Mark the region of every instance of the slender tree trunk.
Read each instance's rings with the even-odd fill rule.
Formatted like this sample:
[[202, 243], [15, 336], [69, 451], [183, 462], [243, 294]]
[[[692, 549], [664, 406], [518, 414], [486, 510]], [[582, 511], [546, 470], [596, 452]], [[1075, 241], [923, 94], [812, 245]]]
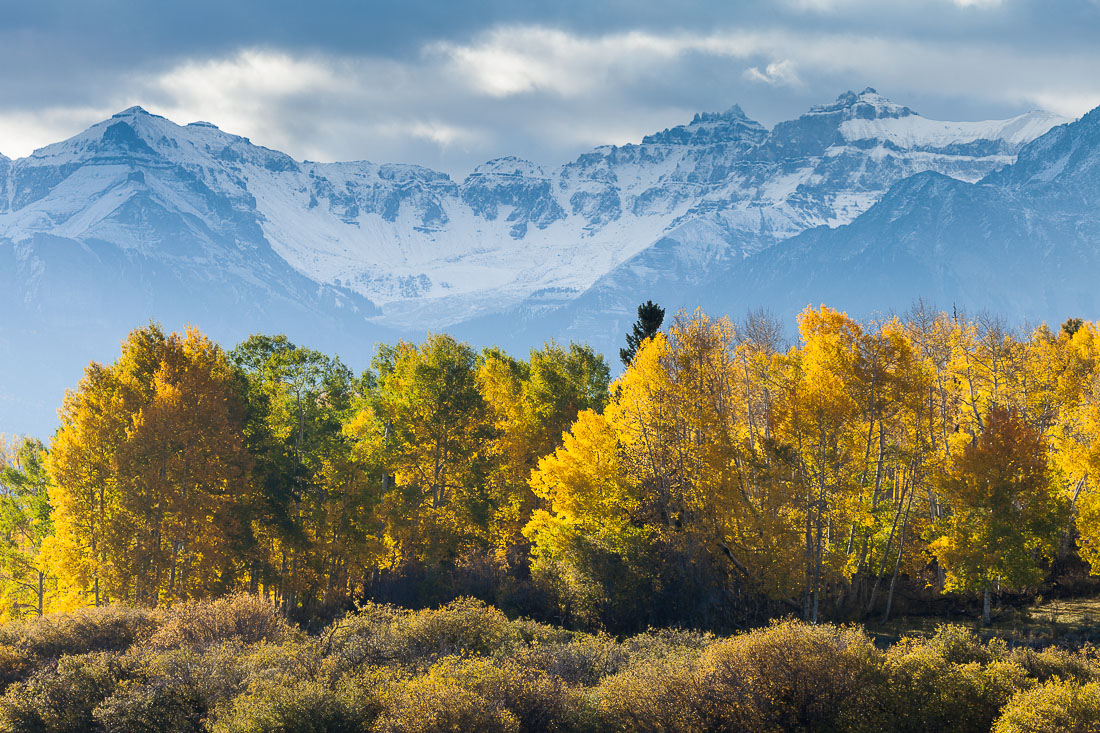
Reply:
[[819, 601], [821, 577], [823, 564], [823, 534], [824, 530], [822, 512], [825, 496], [824, 488], [822, 488], [816, 518], [815, 558], [813, 582], [813, 602], [811, 616], [811, 622], [815, 624], [818, 622]]
[[905, 544], [905, 538], [908, 518], [911, 508], [913, 492], [911, 489], [904, 517], [902, 524], [898, 552], [889, 588], [887, 601], [882, 621], [883, 625], [887, 622], [892, 608], [892, 601], [895, 593], [896, 583], [899, 573], [901, 560], [903, 555]]
[[169, 603], [172, 600], [175, 593], [177, 576], [177, 562], [179, 547], [179, 542], [173, 538], [172, 543], [172, 552], [169, 576], [169, 585], [168, 589]]
[[805, 529], [805, 589], [803, 605], [803, 620], [810, 621], [813, 570], [814, 564], [814, 556], [812, 550], [812, 518], [813, 492], [811, 489], [807, 494], [807, 499]]
[[991, 625], [991, 591], [989, 587], [986, 587], [984, 591], [983, 600], [983, 618], [982, 616], [983, 626], [987, 627]]
[[[94, 587], [95, 607], [99, 607], [101, 603], [101, 599], [99, 579], [100, 558], [97, 545], [97, 537], [95, 532], [93, 532], [91, 543], [93, 562], [95, 563], [94, 574]], [[102, 531], [104, 520], [104, 491], [103, 484], [100, 483], [98, 494], [98, 503], [97, 508], [98, 522], [96, 530]]]

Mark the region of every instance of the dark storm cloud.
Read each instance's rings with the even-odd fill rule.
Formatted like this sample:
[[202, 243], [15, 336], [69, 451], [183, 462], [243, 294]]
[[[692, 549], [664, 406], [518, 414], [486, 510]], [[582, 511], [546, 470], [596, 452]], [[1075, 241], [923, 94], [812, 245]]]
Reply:
[[1039, 106], [1073, 116], [1100, 102], [1099, 4], [1093, 0], [919, 0], [884, 3], [865, 0], [780, 0], [776, 2], [503, 2], [244, 2], [200, 0], [156, 3], [41, 0], [20, 3], [0, 0], [0, 152], [18, 155], [72, 133], [129, 104], [140, 104], [182, 123], [201, 118], [301, 158], [397, 160], [421, 163], [460, 174], [486, 158], [514, 153], [547, 163], [559, 162], [594, 144], [629, 142], [650, 131], [679, 123], [696, 111], [723, 109], [736, 102], [765, 124], [793, 116], [846, 90], [869, 85], [931, 117], [970, 119], [1008, 116]]

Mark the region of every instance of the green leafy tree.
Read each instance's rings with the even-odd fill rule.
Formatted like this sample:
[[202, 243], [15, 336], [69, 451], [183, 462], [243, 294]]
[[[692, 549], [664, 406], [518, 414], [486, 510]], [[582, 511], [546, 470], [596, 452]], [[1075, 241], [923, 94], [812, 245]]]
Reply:
[[1068, 338], [1073, 338], [1075, 334], [1079, 331], [1084, 324], [1084, 320], [1074, 317], [1068, 319], [1062, 324], [1061, 329], [1062, 333]]
[[46, 448], [40, 441], [26, 437], [7, 446], [0, 435], [0, 615], [11, 617], [32, 613], [41, 616], [46, 609], [46, 597], [48, 590], [46, 567], [40, 556], [42, 541], [53, 532], [52, 515], [48, 492], [49, 481], [44, 462]]
[[444, 335], [433, 335], [420, 345], [403, 342], [394, 347], [381, 347], [374, 363], [379, 378], [369, 407], [375, 417], [375, 431], [381, 431], [386, 467], [394, 483], [387, 485], [387, 531], [399, 562], [414, 560], [431, 563], [453, 559], [466, 549], [487, 544], [489, 523], [495, 509], [486, 481], [495, 430], [490, 413], [477, 385], [477, 355], [469, 346]]
[[478, 388], [490, 411], [496, 429], [489, 484], [495, 511], [491, 532], [493, 544], [502, 547], [522, 541], [521, 531], [539, 502], [527, 481], [540, 458], [551, 453], [562, 444], [563, 437], [581, 411], [590, 410], [602, 411], [608, 399], [609, 369], [603, 358], [586, 345], [570, 344], [568, 349], [550, 341], [540, 349], [531, 351], [528, 363], [514, 359], [495, 348], [483, 351], [478, 370]]
[[270, 336], [257, 334], [238, 345], [229, 355], [243, 375], [248, 402], [247, 441], [256, 465], [256, 490], [243, 508], [251, 531], [242, 537], [242, 549], [250, 557], [252, 587], [271, 591], [290, 608], [335, 600], [337, 586], [346, 587], [348, 567], [349, 512], [365, 502], [363, 492], [369, 488], [352, 469], [351, 445], [343, 428], [352, 415], [358, 382], [340, 360], [290, 342], [285, 335]]
[[664, 320], [665, 310], [651, 300], [647, 300], [646, 302], [638, 306], [637, 312], [638, 316], [630, 332], [626, 334], [627, 347], [620, 350], [620, 358], [624, 366], [629, 367], [639, 347], [645, 340], [654, 336], [659, 330]]

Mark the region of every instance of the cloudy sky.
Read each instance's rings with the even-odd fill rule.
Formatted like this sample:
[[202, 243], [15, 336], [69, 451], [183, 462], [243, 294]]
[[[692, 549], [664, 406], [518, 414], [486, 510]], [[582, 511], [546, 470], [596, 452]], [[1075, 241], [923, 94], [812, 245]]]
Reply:
[[722, 110], [735, 103], [766, 125], [796, 116], [812, 105], [867, 86], [930, 117], [962, 120], [1006, 117], [1038, 107], [1075, 117], [1100, 103], [1100, 0], [615, 0], [556, 0], [538, 3], [515, 0], [372, 0], [335, 3], [318, 0], [127, 2], [120, 0], [0, 0], [0, 153], [18, 158], [136, 103], [181, 123], [205, 120], [301, 159], [415, 162], [461, 176], [483, 160], [513, 153], [547, 165], [561, 162], [596, 144], [637, 142], [643, 134], [687, 121], [695, 112]]

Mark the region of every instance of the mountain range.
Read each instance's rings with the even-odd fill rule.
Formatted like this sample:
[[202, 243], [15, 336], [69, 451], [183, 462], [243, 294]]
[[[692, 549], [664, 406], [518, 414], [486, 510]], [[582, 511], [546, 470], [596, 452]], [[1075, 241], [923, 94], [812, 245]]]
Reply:
[[364, 367], [375, 342], [445, 330], [472, 341], [521, 350], [551, 338], [584, 340], [613, 355], [639, 301], [652, 297], [670, 310], [699, 307], [735, 315], [761, 305], [786, 318], [811, 302], [826, 302], [860, 317], [907, 306], [918, 296], [947, 307], [994, 308], [1008, 317], [1053, 320], [1097, 311], [1100, 178], [1100, 111], [1073, 122], [1039, 111], [996, 122], [932, 121], [866, 88], [767, 129], [736, 106], [645, 137], [639, 144], [599, 147], [551, 170], [511, 156], [484, 163], [459, 182], [443, 173], [412, 165], [301, 162], [200, 121], [182, 126], [135, 107], [18, 161], [0, 157], [0, 411], [0, 430], [47, 432], [64, 387], [74, 385], [88, 358], [110, 359], [125, 331], [152, 318], [174, 328], [192, 322], [228, 345], [255, 331], [285, 332], [294, 340], [344, 356], [355, 367]]

